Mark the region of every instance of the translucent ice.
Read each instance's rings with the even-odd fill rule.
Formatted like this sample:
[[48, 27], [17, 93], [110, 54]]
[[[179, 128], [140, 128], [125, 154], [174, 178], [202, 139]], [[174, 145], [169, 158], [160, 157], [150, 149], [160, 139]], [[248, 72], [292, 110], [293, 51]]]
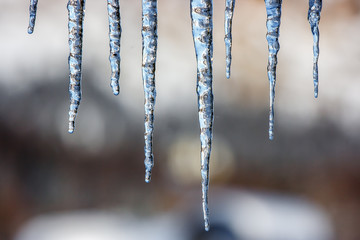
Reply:
[[120, 9], [119, 0], [107, 0], [107, 5], [109, 20], [109, 24], [110, 54], [109, 58], [111, 67], [111, 86], [114, 94], [117, 95], [119, 94], [119, 88], [120, 66], [120, 44], [121, 32], [120, 13]]
[[270, 103], [269, 126], [269, 139], [271, 140], [273, 139], [274, 117], [274, 104], [275, 94], [276, 74], [277, 58], [277, 54], [280, 48], [279, 41], [278, 42], [279, 34], [280, 23], [281, 13], [281, 8], [282, 0], [265, 0], [266, 9], [267, 15], [267, 20], [266, 24], [267, 28], [267, 33], [266, 37], [268, 44], [268, 49], [269, 53], [268, 60], [267, 72], [270, 85]]
[[208, 196], [209, 182], [209, 163], [211, 150], [213, 119], [213, 101], [212, 82], [213, 78], [212, 71], [213, 45], [213, 38], [212, 34], [213, 30], [212, 15], [212, 0], [191, 0], [191, 8], [192, 30], [197, 62], [197, 84], [198, 104], [198, 108], [200, 128], [201, 152], [201, 166], [202, 188], [202, 203], [205, 225], [205, 230], [209, 230], [210, 226], [209, 219]]
[[319, 48], [319, 27], [320, 15], [322, 7], [322, 0], [310, 0], [309, 3], [308, 20], [310, 24], [312, 33], [313, 35], [313, 55], [314, 53], [313, 62], [313, 73], [314, 91], [314, 95], [316, 99], [318, 96], [318, 70]]
[[36, 17], [37, 8], [38, 0], [30, 0], [29, 15], [30, 15], [29, 20], [28, 33], [31, 34], [33, 33], [35, 25]]
[[150, 182], [151, 178], [151, 174], [153, 165], [154, 165], [152, 144], [153, 140], [154, 109], [156, 96], [155, 81], [155, 70], [157, 46], [157, 0], [142, 0], [142, 73], [144, 89], [145, 101], [145, 132], [144, 136], [145, 142], [144, 153], [145, 151], [145, 181]]
[[231, 59], [232, 59], [231, 53], [232, 43], [232, 23], [234, 8], [235, 4], [235, 0], [226, 0], [225, 13], [225, 38], [224, 38], [226, 50], [226, 77], [229, 78], [230, 78]]
[[73, 133], [74, 130], [75, 120], [80, 102], [81, 98], [81, 81], [82, 75], [81, 71], [82, 59], [82, 47], [83, 25], [83, 21], [85, 10], [85, 0], [69, 0], [67, 5], [68, 13], [68, 21], [69, 43], [70, 54], [69, 57], [69, 68], [70, 72], [69, 79], [70, 106], [69, 113], [69, 133]]

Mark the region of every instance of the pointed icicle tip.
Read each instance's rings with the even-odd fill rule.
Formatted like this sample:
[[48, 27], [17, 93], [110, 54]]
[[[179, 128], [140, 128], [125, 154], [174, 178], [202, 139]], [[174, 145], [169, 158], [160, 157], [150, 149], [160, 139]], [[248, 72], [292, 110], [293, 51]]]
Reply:
[[116, 96], [119, 95], [120, 91], [119, 90], [119, 86], [115, 87], [113, 87], [112, 90], [113, 90], [113, 94]]
[[205, 219], [205, 231], [209, 231], [210, 229], [210, 224], [209, 219]]
[[202, 201], [203, 219], [204, 217], [205, 229], [208, 231], [210, 227], [209, 222], [208, 192], [209, 188], [209, 167], [212, 143], [213, 114], [213, 74], [212, 70], [213, 48], [213, 0], [190, 0], [191, 10], [192, 31], [196, 57], [197, 61], [197, 84], [198, 106], [198, 110], [200, 130], [200, 136], [201, 148], [200, 155], [201, 171]]
[[144, 165], [145, 163], [146, 172], [145, 181], [150, 183], [152, 169], [154, 165], [153, 150], [152, 143], [153, 145], [154, 119], [154, 114], [156, 98], [155, 76], [155, 72], [157, 48], [157, 0], [142, 0], [142, 57], [142, 75], [145, 101], [144, 105], [145, 115], [145, 122], [144, 120], [145, 131], [144, 135], [145, 145], [144, 150], [145, 158]]
[[279, 34], [281, 14], [281, 8], [282, 0], [265, 0], [266, 9], [267, 15], [267, 19], [266, 23], [267, 31], [266, 37], [268, 44], [268, 62], [267, 71], [270, 88], [270, 101], [269, 124], [269, 139], [272, 140], [273, 138], [274, 114], [275, 87], [276, 83], [276, 77], [277, 55], [280, 48], [279, 39]]
[[30, 0], [29, 15], [29, 19], [28, 34], [32, 34], [34, 30], [36, 18], [37, 8], [38, 0]]
[[81, 71], [82, 61], [82, 49], [83, 27], [83, 23], [85, 7], [85, 0], [69, 0], [67, 5], [68, 13], [68, 30], [69, 48], [70, 52], [68, 60], [69, 66], [69, 93], [70, 97], [69, 120], [69, 128], [68, 132], [73, 134], [74, 130], [75, 120], [78, 110], [81, 99], [81, 81], [82, 75]]
[[229, 79], [230, 77], [231, 66], [231, 62], [232, 56], [231, 57], [232, 41], [232, 24], [234, 8], [235, 4], [235, 0], [226, 0], [225, 3], [225, 29], [225, 39], [224, 37], [226, 52], [226, 78]]
[[119, 89], [120, 67], [120, 46], [121, 32], [120, 9], [120, 5], [119, 0], [107, 0], [107, 4], [109, 24], [109, 38], [110, 54], [109, 58], [111, 69], [111, 83], [110, 85], [115, 96], [119, 94]]
[[150, 183], [151, 181], [151, 172], [150, 171], [146, 171], [145, 174], [145, 181], [146, 183]]
[[28, 34], [32, 34], [34, 30], [34, 28], [29, 26], [28, 29]]
[[274, 138], [273, 130], [269, 130], [269, 140], [271, 140], [271, 142]]
[[230, 70], [231, 69], [227, 70], [226, 74], [226, 78], [229, 79], [230, 77]]
[[68, 133], [72, 134], [74, 131], [74, 127], [75, 129], [74, 125], [75, 125], [74, 121], [70, 121], [69, 124]]
[[309, 0], [308, 20], [310, 24], [311, 30], [313, 37], [313, 73], [314, 91], [314, 95], [316, 99], [318, 96], [318, 71], [319, 49], [319, 25], [322, 6], [322, 0]]

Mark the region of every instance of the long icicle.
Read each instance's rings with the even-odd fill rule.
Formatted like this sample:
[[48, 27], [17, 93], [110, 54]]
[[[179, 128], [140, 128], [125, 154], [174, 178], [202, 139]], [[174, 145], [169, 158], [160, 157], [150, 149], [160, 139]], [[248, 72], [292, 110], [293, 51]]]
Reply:
[[28, 33], [31, 34], [33, 33], [35, 25], [36, 17], [37, 8], [38, 0], [30, 0], [29, 15], [29, 20]]
[[69, 68], [70, 72], [69, 79], [70, 106], [69, 113], [69, 127], [68, 132], [73, 134], [74, 130], [75, 120], [80, 102], [81, 98], [81, 81], [82, 75], [81, 71], [82, 59], [82, 48], [83, 26], [83, 21], [85, 10], [85, 0], [69, 0], [67, 6], [69, 19], [68, 20], [69, 42], [70, 53], [69, 58]]
[[109, 20], [109, 26], [110, 50], [110, 54], [109, 58], [111, 67], [111, 85], [114, 95], [119, 95], [119, 88], [120, 66], [120, 44], [121, 34], [120, 9], [119, 0], [107, 0], [107, 5]]
[[144, 150], [145, 154], [145, 158], [144, 162], [145, 166], [145, 182], [151, 182], [151, 174], [154, 163], [153, 156], [152, 142], [153, 138], [154, 109], [156, 96], [155, 81], [155, 67], [156, 63], [157, 41], [157, 0], [142, 0], [142, 70], [142, 75], [144, 88], [145, 102], [144, 106], [145, 108], [145, 135], [144, 133], [145, 145]]
[[268, 49], [269, 53], [268, 60], [267, 72], [270, 85], [270, 103], [269, 126], [269, 139], [273, 141], [274, 117], [274, 106], [275, 92], [276, 76], [277, 54], [280, 48], [279, 41], [278, 42], [279, 34], [280, 23], [281, 13], [281, 8], [282, 0], [265, 0], [266, 9], [267, 15], [267, 23], [266, 21], [267, 31], [266, 37], [268, 44]]
[[226, 50], [226, 76], [229, 80], [230, 76], [231, 61], [232, 57], [231, 55], [232, 41], [232, 23], [233, 15], [235, 4], [235, 0], [226, 0], [225, 13], [225, 38], [224, 38]]
[[314, 91], [314, 95], [316, 99], [318, 96], [318, 70], [319, 48], [319, 27], [320, 15], [322, 7], [322, 0], [309, 0], [308, 20], [310, 24], [312, 33], [313, 35], [313, 66], [313, 73]]
[[202, 205], [206, 231], [210, 230], [208, 200], [209, 178], [209, 163], [211, 150], [213, 119], [213, 104], [212, 81], [212, 69], [213, 47], [213, 40], [212, 33], [213, 29], [212, 16], [212, 0], [191, 0], [191, 8], [192, 30], [197, 62], [197, 83], [198, 105], [199, 121], [200, 125], [201, 155], [201, 166], [202, 188]]

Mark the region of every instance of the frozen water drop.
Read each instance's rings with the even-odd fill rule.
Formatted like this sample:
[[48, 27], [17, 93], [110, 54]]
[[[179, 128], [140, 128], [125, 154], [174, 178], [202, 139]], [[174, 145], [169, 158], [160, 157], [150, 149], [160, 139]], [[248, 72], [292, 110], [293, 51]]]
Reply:
[[111, 67], [111, 85], [114, 95], [119, 95], [119, 88], [120, 66], [120, 42], [121, 34], [120, 9], [119, 0], [107, 0], [107, 5], [109, 20], [109, 24], [110, 54], [109, 58]]
[[81, 98], [81, 81], [82, 75], [81, 71], [82, 59], [82, 48], [83, 26], [83, 21], [85, 10], [85, 0], [69, 0], [67, 5], [68, 13], [68, 21], [69, 43], [70, 54], [68, 59], [69, 63], [69, 72], [70, 70], [69, 79], [70, 107], [69, 112], [69, 128], [68, 132], [73, 134], [75, 126], [75, 120], [80, 102]]
[[38, 0], [30, 0], [29, 15], [29, 20], [28, 33], [31, 34], [33, 33], [35, 25], [36, 17], [37, 8]]
[[198, 104], [198, 108], [200, 128], [201, 154], [202, 199], [202, 204], [205, 226], [205, 230], [209, 230], [210, 226], [209, 219], [208, 197], [209, 181], [209, 163], [211, 150], [213, 119], [213, 101], [212, 82], [213, 78], [212, 71], [213, 47], [213, 38], [212, 34], [213, 30], [212, 16], [213, 0], [191, 0], [191, 9], [192, 31], [197, 63], [197, 84]]
[[226, 0], [225, 13], [225, 38], [224, 38], [226, 50], [226, 77], [229, 78], [230, 78], [231, 59], [232, 59], [231, 53], [232, 43], [232, 23], [234, 8], [235, 4], [235, 0]]
[[266, 24], [267, 30], [266, 38], [268, 43], [268, 49], [269, 53], [268, 60], [267, 72], [270, 86], [270, 96], [269, 131], [269, 139], [273, 141], [274, 117], [274, 104], [275, 94], [276, 74], [277, 58], [277, 54], [280, 48], [279, 41], [278, 42], [279, 34], [280, 23], [281, 13], [281, 8], [282, 0], [265, 0], [266, 9], [267, 15], [267, 20]]
[[322, 7], [322, 0], [309, 0], [308, 20], [310, 24], [312, 33], [313, 35], [313, 66], [313, 73], [314, 91], [314, 95], [316, 99], [318, 96], [318, 70], [319, 48], [319, 27], [320, 15]]
[[155, 68], [156, 62], [157, 42], [157, 0], [142, 0], [142, 74], [145, 99], [145, 135], [144, 133], [145, 145], [144, 149], [145, 157], [144, 163], [145, 165], [145, 182], [151, 182], [151, 174], [154, 163], [153, 151], [152, 147], [153, 139], [154, 111], [156, 97], [155, 80]]

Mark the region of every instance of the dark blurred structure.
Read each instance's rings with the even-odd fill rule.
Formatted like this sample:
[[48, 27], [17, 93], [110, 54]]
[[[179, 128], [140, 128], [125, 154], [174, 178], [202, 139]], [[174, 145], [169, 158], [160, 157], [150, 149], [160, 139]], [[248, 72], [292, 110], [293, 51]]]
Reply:
[[[200, 186], [198, 126], [195, 89], [196, 69], [191, 34], [188, 0], [159, 1], [159, 49], [157, 67], [157, 83], [158, 93], [155, 122], [155, 166], [152, 184], [144, 184], [143, 147], [143, 97], [140, 67], [141, 62], [140, 1], [122, 0], [122, 21], [123, 25], [121, 91], [118, 97], [112, 96], [109, 84], [109, 74], [106, 3], [88, 0], [84, 32], [83, 97], [74, 135], [70, 135], [66, 132], [68, 103], [66, 2], [39, 2], [37, 23], [33, 37], [26, 35], [28, 4], [5, 0], [0, 2], [0, 123], [0, 240], [12, 239], [31, 219], [56, 212], [97, 211], [119, 209], [138, 214], [135, 220], [165, 212], [176, 219], [182, 214], [177, 208], [183, 205], [195, 206], [191, 212], [198, 223], [194, 228], [202, 231]], [[312, 36], [306, 19], [308, 2], [294, 0], [284, 1], [280, 43], [276, 105], [275, 140], [271, 143], [267, 138], [268, 98], [268, 84], [266, 74], [267, 54], [265, 34], [265, 7], [262, 0], [237, 2], [233, 30], [234, 36], [232, 78], [226, 81], [223, 36], [223, 1], [214, 1], [214, 45], [215, 119], [210, 192], [210, 206], [218, 195], [214, 188], [230, 187], [240, 192], [244, 189], [300, 197], [318, 206], [330, 218], [335, 240], [360, 240], [360, 105], [360, 69], [360, 6], [357, 0], [325, 1], [320, 25], [319, 100], [313, 100], [312, 83]], [[194, 239], [238, 239], [229, 226], [213, 223], [211, 235], [194, 231]], [[214, 209], [210, 217], [216, 219], [218, 215]], [[193, 195], [190, 201], [182, 196]]]

